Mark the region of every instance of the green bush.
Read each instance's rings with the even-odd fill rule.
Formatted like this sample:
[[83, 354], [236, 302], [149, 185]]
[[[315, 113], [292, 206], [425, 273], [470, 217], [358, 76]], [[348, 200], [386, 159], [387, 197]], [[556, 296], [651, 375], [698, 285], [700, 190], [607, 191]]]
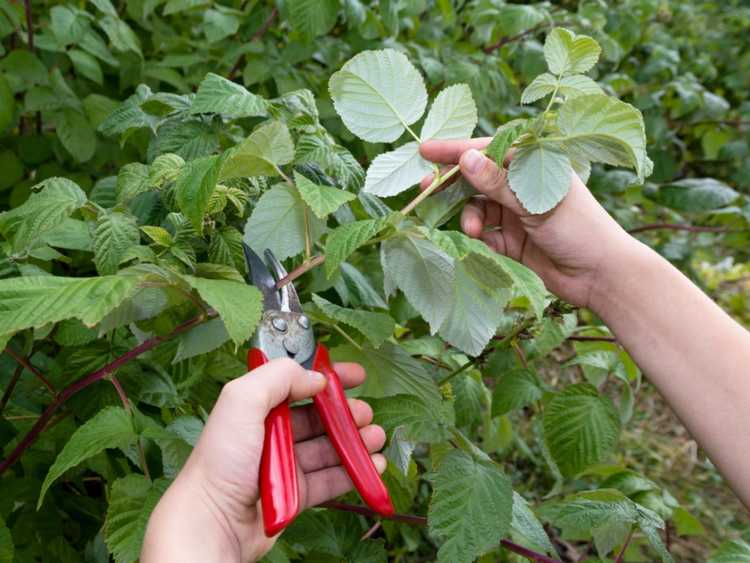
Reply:
[[[336, 359], [362, 362], [370, 376], [358, 393], [369, 400], [388, 435], [386, 482], [399, 512], [423, 517], [384, 522], [372, 539], [359, 541], [374, 521], [352, 512], [317, 509], [302, 513], [267, 558], [271, 560], [441, 561], [518, 560], [522, 548], [556, 557], [630, 561], [704, 558], [725, 539], [714, 561], [750, 558], [748, 519], [718, 512], [709, 495], [666, 479], [667, 459], [654, 464], [647, 445], [631, 438], [654, 396], [635, 365], [596, 317], [552, 298], [533, 272], [460, 234], [456, 214], [471, 191], [460, 182], [424, 200], [412, 186], [434, 168], [417, 154], [417, 140], [494, 135], [487, 154], [500, 159], [512, 144], [518, 152], [509, 172], [511, 187], [528, 209], [543, 213], [566, 193], [571, 165], [618, 221], [660, 251], [748, 325], [750, 55], [745, 46], [750, 10], [743, 2], [639, 0], [513, 4], [498, 0], [286, 0], [272, 1], [149, 0], [29, 3], [0, 1], [0, 238], [0, 448], [0, 561], [136, 561], [149, 512], [186, 459], [224, 382], [244, 373], [248, 343], [260, 315], [260, 295], [244, 283], [243, 239], [256, 249], [270, 248], [301, 276], [296, 282], [317, 332]], [[350, 97], [361, 67], [391, 69], [365, 100]], [[430, 192], [456, 173], [440, 171]], [[702, 463], [702, 479], [720, 479]], [[363, 120], [361, 110], [387, 117]]]

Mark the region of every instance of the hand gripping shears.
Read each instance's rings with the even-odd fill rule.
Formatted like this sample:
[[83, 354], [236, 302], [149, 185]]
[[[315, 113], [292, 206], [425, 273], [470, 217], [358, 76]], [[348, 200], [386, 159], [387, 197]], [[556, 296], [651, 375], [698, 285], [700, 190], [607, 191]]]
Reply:
[[[365, 503], [380, 515], [392, 515], [394, 510], [389, 494], [373, 463], [353, 418], [339, 377], [333, 369], [327, 349], [321, 344], [316, 344], [310, 320], [304, 314], [294, 286], [290, 282], [277, 290], [277, 281], [285, 277], [287, 272], [269, 249], [264, 252], [268, 265], [249, 247], [243, 243], [250, 281], [262, 292], [264, 310], [248, 355], [248, 369], [254, 369], [275, 358], [291, 358], [306, 368], [322, 373], [328, 379], [325, 389], [313, 397], [313, 401], [325, 429], [344, 467]], [[265, 533], [269, 537], [276, 535], [294, 520], [301, 507], [289, 403], [284, 402], [271, 410], [265, 421], [265, 438], [260, 467], [260, 492]]]

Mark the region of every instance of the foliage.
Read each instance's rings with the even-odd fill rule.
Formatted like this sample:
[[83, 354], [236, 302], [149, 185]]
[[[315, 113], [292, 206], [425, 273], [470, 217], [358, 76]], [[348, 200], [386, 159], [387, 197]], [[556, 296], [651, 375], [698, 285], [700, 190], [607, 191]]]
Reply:
[[[737, 0], [723, 3], [641, 0], [514, 4], [498, 0], [304, 0], [266, 1], [34, 2], [28, 20], [22, 4], [0, 0], [0, 312], [0, 387], [0, 449], [0, 561], [135, 561], [149, 514], [189, 453], [223, 383], [243, 373], [247, 343], [260, 316], [260, 294], [244, 283], [243, 239], [258, 251], [267, 248], [305, 274], [296, 282], [317, 331], [336, 359], [362, 362], [369, 379], [356, 393], [369, 400], [388, 435], [386, 480], [399, 512], [427, 516], [427, 526], [386, 521], [374, 539], [359, 541], [368, 527], [362, 517], [323, 509], [307, 511], [290, 527], [268, 559], [405, 560], [508, 560], [524, 548], [551, 555], [677, 561], [688, 542], [700, 541], [701, 557], [723, 562], [747, 557], [747, 533], [711, 523], [710, 498], [669, 492], [628, 435], [649, 392], [636, 366], [595, 317], [553, 299], [533, 272], [460, 233], [457, 212], [472, 192], [451, 169], [442, 170], [419, 156], [419, 141], [485, 135], [493, 138], [485, 153], [500, 163], [513, 147], [509, 184], [528, 211], [546, 212], [564, 198], [575, 170], [624, 228], [635, 231], [720, 300], [740, 321], [750, 323], [745, 287], [748, 253], [750, 163], [747, 134], [750, 61], [745, 45], [750, 10]], [[421, 195], [411, 188], [433, 171], [433, 183]], [[702, 523], [725, 536], [700, 539]]]

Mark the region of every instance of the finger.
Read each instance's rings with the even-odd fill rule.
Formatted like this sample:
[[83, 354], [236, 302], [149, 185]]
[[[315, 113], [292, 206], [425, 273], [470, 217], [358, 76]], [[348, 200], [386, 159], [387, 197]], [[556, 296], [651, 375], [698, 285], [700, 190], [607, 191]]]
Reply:
[[[324, 434], [325, 430], [313, 404], [297, 407], [292, 410], [292, 423], [295, 440], [300, 441], [306, 440]], [[348, 403], [357, 427], [363, 427], [371, 422], [373, 418], [373, 412], [370, 406], [366, 402], [356, 399], [348, 399]]]
[[464, 207], [461, 218], [461, 226], [463, 231], [469, 236], [473, 238], [478, 238], [481, 234], [484, 228], [485, 218], [485, 200], [477, 198], [472, 198]]
[[274, 407], [286, 400], [295, 401], [310, 398], [325, 388], [326, 380], [322, 374], [307, 370], [299, 364], [288, 358], [280, 358], [272, 360], [225, 385], [218, 403], [229, 403], [229, 406], [243, 404], [248, 413], [252, 412], [254, 416], [264, 419], [268, 412]]
[[[341, 464], [340, 458], [329, 439], [323, 435], [316, 438], [302, 442], [298, 442], [295, 446], [295, 453], [302, 469], [305, 473], [309, 473]], [[380, 426], [371, 425], [360, 429], [360, 434], [367, 450], [371, 453], [377, 452], [384, 446], [386, 438], [385, 432]]]
[[364, 368], [360, 364], [352, 362], [337, 362], [333, 364], [334, 369], [338, 375], [344, 388], [351, 388], [360, 385], [364, 382], [366, 375]]
[[462, 154], [470, 149], [483, 149], [491, 140], [490, 136], [481, 138], [458, 140], [433, 140], [424, 142], [420, 146], [420, 154], [426, 159], [432, 162], [448, 164], [454, 164], [458, 162]]
[[[353, 485], [344, 468], [340, 466], [336, 466], [306, 474], [307, 486], [307, 506], [314, 506], [326, 501], [330, 500], [351, 490]], [[372, 459], [378, 472], [382, 474], [385, 470], [387, 464], [386, 459], [382, 454], [372, 454]]]
[[460, 159], [461, 172], [468, 181], [481, 193], [519, 215], [528, 215], [509, 188], [507, 182], [507, 170], [499, 169], [495, 163], [477, 150], [472, 149], [465, 152]]

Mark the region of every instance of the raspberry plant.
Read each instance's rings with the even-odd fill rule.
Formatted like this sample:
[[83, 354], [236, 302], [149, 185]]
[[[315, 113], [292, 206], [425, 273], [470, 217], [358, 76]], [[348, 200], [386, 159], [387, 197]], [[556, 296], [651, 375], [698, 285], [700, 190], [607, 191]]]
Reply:
[[[317, 329], [336, 359], [361, 362], [369, 378], [355, 393], [369, 401], [388, 435], [386, 480], [401, 518], [374, 530], [349, 501], [303, 513], [268, 556], [272, 562], [294, 559], [472, 561], [479, 558], [558, 560], [573, 543], [586, 555], [619, 560], [672, 560], [669, 535], [699, 528], [697, 520], [665, 487], [637, 470], [620, 437], [637, 416], [641, 373], [595, 319], [554, 299], [533, 272], [460, 233], [456, 213], [473, 192], [453, 169], [441, 170], [418, 155], [419, 141], [493, 135], [486, 152], [500, 164], [510, 148], [509, 185], [528, 212], [545, 213], [565, 197], [573, 171], [584, 177], [620, 222], [633, 229], [711, 220], [697, 250], [703, 258], [718, 240], [723, 252], [746, 258], [747, 196], [712, 175], [743, 185], [742, 141], [709, 119], [742, 117], [673, 60], [670, 40], [711, 11], [675, 12], [674, 28], [657, 2], [628, 2], [614, 9], [583, 1], [577, 12], [498, 2], [381, 2], [288, 0], [282, 3], [144, 2], [43, 5], [26, 14], [20, 5], [0, 0], [0, 129], [10, 132], [1, 149], [0, 296], [1, 385], [0, 561], [135, 561], [149, 513], [188, 455], [223, 383], [244, 373], [245, 348], [261, 313], [259, 294], [243, 282], [242, 239], [258, 251], [269, 248], [288, 265]], [[691, 68], [716, 91], [729, 90], [738, 106], [746, 98], [739, 55], [718, 86], [707, 69]], [[660, 116], [665, 110], [672, 121], [691, 120], [691, 141], [713, 165], [698, 165], [670, 135], [679, 127]], [[678, 232], [659, 249], [689, 270], [685, 233]], [[657, 36], [654, 26], [665, 36], [648, 55], [619, 28]], [[721, 15], [728, 34], [740, 46], [742, 9]], [[718, 549], [716, 560], [749, 550], [738, 539]], [[420, 194], [410, 189], [432, 171], [433, 183]], [[675, 171], [678, 165], [693, 168], [689, 179]]]

